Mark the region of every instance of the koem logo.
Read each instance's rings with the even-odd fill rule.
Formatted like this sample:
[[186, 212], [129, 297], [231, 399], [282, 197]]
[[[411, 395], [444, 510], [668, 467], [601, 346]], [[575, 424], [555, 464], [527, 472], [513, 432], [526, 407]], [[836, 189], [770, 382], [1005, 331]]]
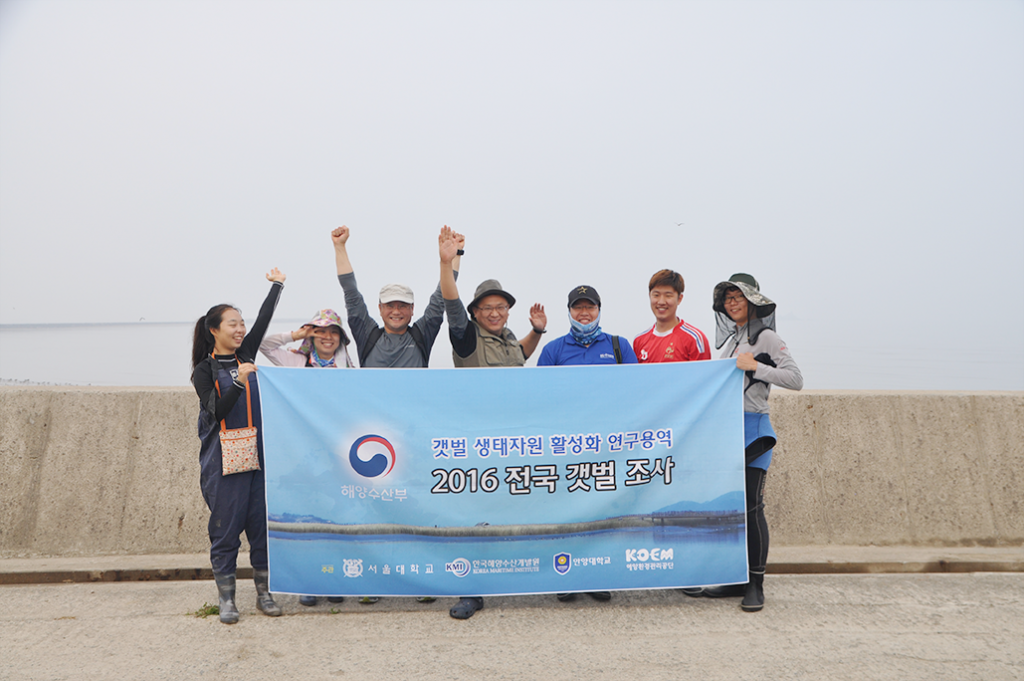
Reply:
[[349, 461], [354, 471], [362, 477], [371, 478], [378, 478], [386, 476], [393, 469], [396, 459], [395, 450], [389, 441], [380, 435], [370, 434], [362, 437], [355, 441], [350, 450]]
[[457, 577], [461, 578], [467, 576], [470, 572], [471, 566], [468, 560], [462, 558], [458, 558], [453, 561], [445, 564], [445, 570], [452, 573]]
[[659, 561], [668, 560], [673, 560], [674, 553], [674, 549], [664, 549], [654, 548], [650, 550], [644, 549], [626, 549], [626, 562], [645, 562], [649, 560]]

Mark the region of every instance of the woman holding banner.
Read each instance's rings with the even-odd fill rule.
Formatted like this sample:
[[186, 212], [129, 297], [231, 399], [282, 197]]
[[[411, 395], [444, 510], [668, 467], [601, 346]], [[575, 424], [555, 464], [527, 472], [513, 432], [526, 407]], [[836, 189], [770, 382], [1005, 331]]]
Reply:
[[249, 333], [238, 309], [228, 304], [217, 304], [197, 320], [194, 330], [191, 379], [200, 401], [198, 432], [200, 440], [201, 490], [211, 513], [208, 527], [211, 541], [211, 561], [219, 596], [219, 615], [221, 623], [232, 624], [238, 621], [239, 615], [235, 602], [237, 556], [240, 546], [240, 534], [245, 531], [250, 547], [250, 557], [257, 594], [257, 608], [268, 616], [280, 616], [282, 612], [269, 593], [266, 510], [259, 390], [256, 374], [255, 356], [275, 310], [286, 276], [276, 268], [266, 275], [272, 286]]
[[745, 372], [744, 385], [744, 423], [745, 437], [747, 530], [749, 575], [747, 584], [684, 590], [688, 595], [714, 597], [742, 596], [741, 608], [748, 612], [760, 611], [764, 605], [763, 582], [769, 543], [769, 533], [764, 511], [763, 490], [776, 438], [769, 419], [768, 398], [771, 385], [799, 391], [803, 386], [802, 376], [785, 343], [775, 332], [775, 303], [761, 293], [756, 279], [748, 274], [738, 273], [715, 286], [713, 297], [713, 309], [716, 313], [716, 348], [724, 348], [721, 358], [736, 358], [737, 367]]

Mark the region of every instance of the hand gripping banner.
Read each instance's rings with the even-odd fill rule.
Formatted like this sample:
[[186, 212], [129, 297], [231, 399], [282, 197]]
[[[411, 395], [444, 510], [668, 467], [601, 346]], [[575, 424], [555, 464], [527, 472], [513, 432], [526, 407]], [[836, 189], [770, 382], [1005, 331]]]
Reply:
[[683, 363], [498, 369], [387, 369], [319, 370], [260, 367], [269, 534], [270, 585], [274, 592], [320, 595], [462, 596], [662, 588], [745, 582], [747, 578], [744, 487], [742, 375], [732, 359]]

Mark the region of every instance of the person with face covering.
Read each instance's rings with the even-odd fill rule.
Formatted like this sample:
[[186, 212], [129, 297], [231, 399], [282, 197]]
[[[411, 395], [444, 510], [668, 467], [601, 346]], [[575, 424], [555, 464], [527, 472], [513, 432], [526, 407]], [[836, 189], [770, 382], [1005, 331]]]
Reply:
[[[350, 340], [344, 329], [339, 315], [333, 309], [324, 309], [317, 312], [309, 323], [305, 324], [295, 331], [268, 335], [261, 344], [259, 349], [275, 366], [327, 368], [352, 368], [354, 365], [347, 351]], [[296, 349], [284, 349], [286, 343], [302, 340], [301, 345]]]
[[[269, 593], [269, 579], [263, 446], [259, 391], [256, 373], [255, 356], [270, 322], [286, 278], [276, 267], [266, 276], [273, 284], [250, 331], [246, 334], [246, 326], [238, 309], [228, 304], [216, 305], [197, 320], [194, 330], [191, 379], [200, 401], [198, 431], [200, 442], [201, 491], [211, 513], [208, 527], [211, 543], [211, 562], [219, 596], [219, 618], [222, 623], [232, 624], [238, 621], [239, 613], [235, 603], [237, 555], [241, 544], [239, 535], [245, 531], [250, 547], [250, 555], [257, 595], [257, 608], [269, 617], [283, 614]], [[234, 461], [247, 461], [248, 465], [237, 465]]]
[[[266, 336], [258, 349], [276, 366], [323, 368], [352, 368], [354, 364], [346, 351], [350, 341], [343, 327], [339, 316], [333, 309], [324, 309], [317, 312], [309, 323], [305, 324], [295, 331]], [[299, 600], [300, 604], [306, 606], [316, 606], [319, 598], [311, 595], [300, 595]], [[284, 349], [286, 343], [302, 340], [301, 345], [296, 349]], [[344, 601], [344, 597], [328, 597], [329, 603], [340, 603]]]
[[[636, 364], [638, 360], [628, 340], [602, 332], [600, 325], [601, 297], [592, 286], [582, 285], [574, 288], [569, 292], [568, 301], [570, 333], [556, 339], [544, 346], [537, 366], [552, 366], [606, 364]], [[612, 597], [609, 591], [586, 592], [597, 601], [608, 601]], [[556, 595], [559, 601], [566, 602], [576, 599], [576, 593], [561, 593]]]
[[750, 274], [738, 273], [714, 287], [713, 308], [716, 314], [716, 348], [723, 348], [721, 358], [736, 358], [736, 366], [744, 372], [744, 411], [748, 560], [749, 572], [747, 584], [683, 590], [687, 595], [713, 597], [742, 597], [741, 608], [749, 613], [761, 610], [764, 604], [763, 582], [768, 551], [769, 539], [763, 496], [766, 475], [777, 440], [769, 418], [768, 400], [771, 384], [793, 390], [803, 389], [803, 378], [785, 343], [775, 332], [775, 303], [759, 291], [759, 283]]
[[538, 361], [539, 366], [639, 363], [629, 342], [603, 332], [600, 326], [601, 298], [592, 286], [582, 285], [574, 288], [570, 291], [568, 298], [570, 333], [554, 340], [545, 345]]

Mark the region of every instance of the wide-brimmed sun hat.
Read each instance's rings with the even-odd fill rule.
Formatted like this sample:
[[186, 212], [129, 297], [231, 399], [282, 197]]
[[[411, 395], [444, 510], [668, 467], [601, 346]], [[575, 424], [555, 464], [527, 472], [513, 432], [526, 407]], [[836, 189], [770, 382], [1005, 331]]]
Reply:
[[[340, 335], [340, 347], [346, 346], [351, 342], [345, 330], [340, 317], [336, 311], [330, 308], [319, 310], [310, 321], [302, 326], [312, 326], [320, 328], [334, 326], [338, 328]], [[313, 346], [313, 341], [312, 337], [307, 337], [303, 341], [298, 350], [302, 354], [308, 355]]]
[[726, 292], [733, 287], [739, 290], [754, 308], [757, 317], [762, 318], [772, 314], [776, 308], [776, 303], [760, 292], [757, 280], [751, 275], [744, 273], [736, 273], [730, 277], [728, 281], [721, 282], [715, 286], [713, 296], [713, 311], [726, 314], [724, 304]]

